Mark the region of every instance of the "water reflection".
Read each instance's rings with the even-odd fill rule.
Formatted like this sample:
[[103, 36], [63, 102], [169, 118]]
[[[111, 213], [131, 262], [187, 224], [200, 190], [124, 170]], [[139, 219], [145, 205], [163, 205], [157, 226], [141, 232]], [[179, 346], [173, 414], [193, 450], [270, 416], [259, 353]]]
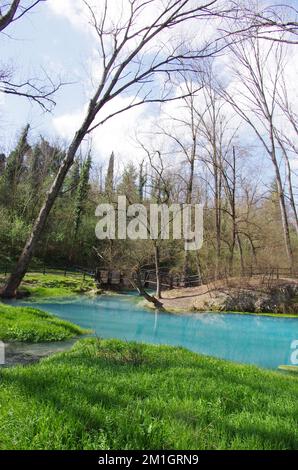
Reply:
[[179, 345], [200, 353], [243, 363], [255, 364], [267, 368], [276, 369], [280, 364], [292, 364], [293, 350], [290, 345], [298, 338], [298, 319], [259, 316], [251, 315], [220, 314], [214, 313], [178, 315], [149, 311], [139, 306], [135, 300], [126, 296], [102, 296], [93, 298], [80, 296], [72, 299], [47, 300], [41, 303], [35, 303], [15, 301], [14, 304], [30, 305], [40, 308], [85, 327], [95, 330], [97, 336], [104, 338], [115, 338], [159, 344]]

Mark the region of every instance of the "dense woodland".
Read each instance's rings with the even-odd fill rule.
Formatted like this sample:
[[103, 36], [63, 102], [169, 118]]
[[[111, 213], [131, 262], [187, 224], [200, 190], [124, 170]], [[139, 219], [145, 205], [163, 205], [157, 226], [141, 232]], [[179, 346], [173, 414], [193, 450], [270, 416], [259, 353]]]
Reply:
[[[296, 46], [297, 23], [293, 20], [290, 27], [281, 16], [280, 9], [263, 10], [264, 16], [246, 4], [226, 3], [226, 10], [217, 2], [212, 2], [217, 11], [199, 8], [192, 11], [192, 19], [207, 15], [224, 18], [228, 34], [221, 23], [220, 51], [206, 48], [205, 58], [200, 53], [184, 53], [177, 58], [170, 54], [167, 59], [150, 66], [140, 61], [139, 67], [145, 70], [121, 88], [129, 61], [137, 60], [139, 52], [158, 32], [189, 19], [190, 13], [182, 10], [182, 2], [169, 2], [163, 13], [169, 17], [163, 25], [150, 24], [134, 54], [129, 51], [127, 60], [112, 63], [119, 52], [115, 45], [114, 55], [102, 46], [106, 36], [104, 16], [101, 23], [94, 23], [101, 42], [103, 60], [107, 67], [103, 76], [108, 90], [102, 95], [104, 88], [100, 85], [90, 103], [85, 121], [68, 148], [42, 137], [32, 136], [29, 124], [16, 131], [15, 145], [8, 153], [0, 155], [0, 269], [10, 269], [17, 260], [37, 220], [37, 232], [19, 275], [20, 280], [29, 261], [31, 266], [67, 266], [100, 267], [130, 270], [146, 266], [167, 267], [172, 272], [199, 273], [202, 278], [209, 276], [238, 275], [248, 270], [296, 269], [298, 253], [297, 182], [297, 110], [290, 94], [293, 86], [288, 69], [292, 52]], [[204, 207], [204, 246], [199, 252], [185, 252], [183, 242], [175, 240], [114, 240], [98, 241], [95, 235], [95, 207], [102, 202], [116, 203], [118, 195], [126, 195], [130, 203], [201, 203]], [[99, 125], [108, 126], [113, 115], [94, 125], [94, 119], [106, 102], [136, 84], [151, 83], [156, 71], [164, 72], [180, 90], [180, 98], [143, 98], [144, 102], [156, 102], [160, 108], [172, 100], [170, 111], [152, 125], [151, 131], [134, 137], [139, 157], [132, 162], [130, 156], [124, 154], [98, 155], [92, 146], [81, 145], [83, 138]], [[118, 72], [119, 87], [113, 95], [117, 81], [109, 75], [112, 64]], [[295, 10], [286, 6], [283, 12], [295, 18]], [[123, 42], [128, 41], [131, 24], [127, 23]], [[137, 14], [137, 3], [132, 2], [131, 19]], [[173, 14], [172, 3], [177, 7]], [[116, 30], [120, 37], [124, 32]]]
[[[185, 266], [184, 243], [171, 240], [125, 241], [98, 241], [95, 235], [96, 218], [95, 211], [97, 205], [104, 202], [117, 204], [117, 195], [125, 195], [130, 203], [172, 203], [189, 201], [191, 190], [191, 202], [204, 203], [204, 246], [198, 253], [189, 252], [188, 270], [196, 275], [198, 271], [204, 276], [240, 274], [251, 269], [272, 269], [289, 267], [282, 224], [278, 190], [274, 177], [265, 185], [260, 186], [260, 177], [257, 157], [241, 147], [236, 138], [223, 153], [215, 153], [220, 163], [212, 160], [207, 142], [205, 147], [199, 146], [204, 158], [196, 153], [193, 161], [188, 156], [187, 141], [185, 147], [187, 154], [178, 165], [167, 165], [172, 155], [150, 154], [146, 159], [146, 153], [140, 149], [140, 164], [129, 163], [122, 169], [116, 169], [116, 157], [113, 153], [104, 164], [97, 162], [92, 150], [77, 157], [67, 177], [47, 223], [47, 227], [39, 243], [32, 265], [38, 267], [70, 267], [74, 266], [130, 269], [137, 264], [141, 266], [155, 266], [155, 244], [159, 249], [160, 265], [171, 268], [172, 272], [182, 272]], [[65, 150], [51, 144], [41, 137], [39, 141], [31, 142], [29, 125], [20, 131], [16, 145], [8, 156], [1, 155], [0, 199], [1, 209], [1, 267], [11, 266], [16, 260], [29, 234], [46, 192], [57, 171]], [[294, 264], [298, 248], [294, 214], [287, 194], [286, 205]]]

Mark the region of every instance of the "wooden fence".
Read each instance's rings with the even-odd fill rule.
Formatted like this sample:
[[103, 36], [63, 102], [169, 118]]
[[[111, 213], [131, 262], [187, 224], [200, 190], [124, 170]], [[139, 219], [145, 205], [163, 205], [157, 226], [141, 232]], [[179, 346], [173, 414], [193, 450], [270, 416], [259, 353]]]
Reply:
[[[119, 289], [124, 288], [129, 289], [134, 285], [135, 275], [126, 271], [121, 272], [117, 271], [102, 270], [98, 269], [95, 274], [95, 279], [100, 286], [107, 289]], [[199, 275], [185, 276], [177, 274], [172, 274], [166, 271], [160, 271], [160, 283], [162, 290], [164, 290], [187, 286], [189, 287], [201, 285], [201, 281]], [[153, 289], [156, 288], [157, 280], [155, 270], [141, 270], [141, 280], [145, 288]]]
[[[55, 267], [45, 265], [41, 266], [33, 266], [29, 267], [28, 274], [32, 274], [36, 273], [41, 274], [63, 275], [64, 277], [68, 276], [72, 276], [76, 277], [80, 276], [87, 277], [93, 277], [94, 279], [95, 273], [95, 269], [83, 267], [75, 266], [65, 266]], [[6, 278], [9, 274], [13, 270], [14, 266], [9, 265], [0, 266], [0, 274], [4, 275]]]
[[[44, 265], [42, 266], [31, 266], [28, 272], [30, 274], [37, 273], [70, 276], [82, 276], [84, 280], [87, 277], [93, 277], [102, 288], [114, 290], [129, 289], [133, 288], [134, 275], [127, 271], [111, 270], [96, 268], [96, 269], [78, 266], [64, 266], [56, 267]], [[185, 276], [180, 273], [171, 273], [169, 268], [160, 268], [160, 284], [162, 290], [173, 289], [183, 287], [195, 287], [231, 277], [226, 270], [217, 275], [211, 274], [205, 276], [193, 275], [189, 275]], [[298, 270], [293, 271], [287, 268], [275, 268], [259, 269], [255, 267], [251, 267], [244, 270], [238, 277], [251, 278], [255, 276], [262, 276], [269, 280], [285, 278], [298, 279]], [[141, 279], [145, 288], [152, 289], [156, 289], [157, 281], [155, 269], [143, 269], [141, 272]], [[5, 265], [0, 267], [0, 273], [6, 277], [15, 266]]]

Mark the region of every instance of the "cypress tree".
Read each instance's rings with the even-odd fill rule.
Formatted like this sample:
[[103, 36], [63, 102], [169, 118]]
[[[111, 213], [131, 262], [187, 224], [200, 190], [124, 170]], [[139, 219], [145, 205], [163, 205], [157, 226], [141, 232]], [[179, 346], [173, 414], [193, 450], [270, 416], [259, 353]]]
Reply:
[[113, 151], [110, 157], [108, 169], [106, 178], [105, 183], [105, 192], [109, 195], [113, 192], [114, 188], [114, 164], [115, 160], [114, 153]]
[[17, 144], [15, 148], [9, 155], [6, 161], [6, 165], [5, 170], [3, 174], [3, 195], [7, 206], [14, 210], [16, 205], [17, 191], [18, 185], [20, 184], [26, 173], [25, 158], [30, 149], [30, 145], [29, 145], [27, 140], [30, 127], [28, 124], [22, 131], [19, 139]]
[[24, 161], [26, 153], [30, 150], [30, 146], [27, 140], [30, 126], [28, 123], [22, 131], [18, 142], [16, 147], [10, 154], [7, 159], [5, 173], [4, 173], [7, 185], [10, 189], [15, 187], [19, 182], [21, 178], [22, 172], [24, 165]]
[[89, 153], [87, 158], [82, 167], [79, 182], [76, 193], [75, 205], [75, 209], [74, 211], [75, 215], [74, 226], [74, 238], [76, 239], [80, 225], [82, 215], [84, 210], [84, 206], [88, 193], [90, 173], [92, 161], [91, 153]]

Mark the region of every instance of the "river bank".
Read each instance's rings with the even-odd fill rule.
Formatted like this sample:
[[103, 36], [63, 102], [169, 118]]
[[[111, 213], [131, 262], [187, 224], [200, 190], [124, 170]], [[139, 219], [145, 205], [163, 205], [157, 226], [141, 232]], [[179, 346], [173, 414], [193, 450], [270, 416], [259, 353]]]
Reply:
[[298, 317], [298, 280], [288, 278], [270, 281], [257, 277], [251, 278], [232, 278], [224, 281], [220, 280], [215, 282], [197, 287], [179, 288], [162, 292], [162, 300], [163, 306], [166, 310], [179, 313], [186, 312], [226, 312], [249, 313]]

